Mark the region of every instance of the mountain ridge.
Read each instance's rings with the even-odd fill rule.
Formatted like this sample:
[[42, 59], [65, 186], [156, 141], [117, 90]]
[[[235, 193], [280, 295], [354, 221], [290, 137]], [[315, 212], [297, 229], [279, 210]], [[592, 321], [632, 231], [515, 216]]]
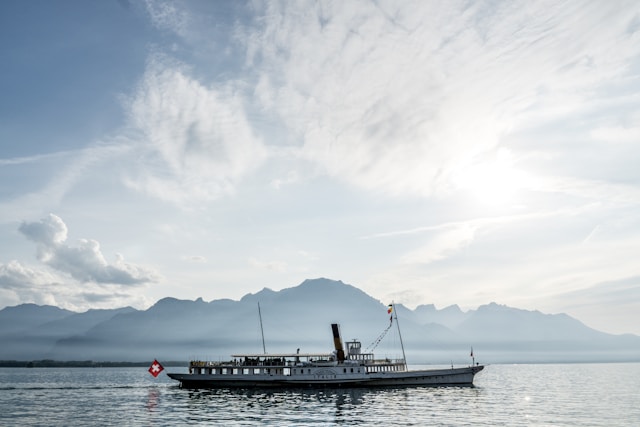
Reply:
[[[171, 360], [180, 360], [202, 353], [226, 358], [230, 353], [262, 351], [260, 324], [257, 307], [260, 302], [267, 352], [290, 351], [302, 347], [310, 351], [325, 351], [332, 348], [333, 341], [327, 329], [329, 324], [336, 322], [342, 324], [343, 340], [362, 337], [363, 347], [389, 325], [387, 306], [354, 286], [326, 278], [306, 279], [300, 285], [275, 291], [265, 287], [257, 292], [244, 295], [240, 300], [218, 299], [206, 302], [199, 298], [195, 300], [183, 300], [170, 297], [162, 298], [146, 310], [137, 310], [130, 307], [108, 310], [90, 310], [84, 313], [57, 310], [50, 306], [20, 305], [0, 310], [0, 318], [5, 326], [18, 319], [29, 319], [19, 334], [0, 329], [0, 339], [10, 345], [0, 347], [0, 359], [113, 360], [137, 361], [162, 357]], [[455, 304], [439, 310], [432, 304], [419, 306], [412, 310], [400, 304], [396, 307], [409, 360], [449, 361], [451, 357], [466, 358], [472, 345], [476, 354], [482, 354], [494, 361], [615, 361], [640, 360], [640, 337], [631, 334], [614, 335], [594, 330], [566, 314], [550, 314], [514, 308], [492, 302], [464, 312]], [[376, 352], [397, 351], [379, 347]]]

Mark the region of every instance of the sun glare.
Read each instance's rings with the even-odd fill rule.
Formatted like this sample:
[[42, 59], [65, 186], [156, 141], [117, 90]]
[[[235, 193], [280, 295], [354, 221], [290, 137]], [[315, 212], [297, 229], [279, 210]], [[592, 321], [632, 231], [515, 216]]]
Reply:
[[469, 193], [480, 203], [493, 206], [502, 205], [513, 203], [517, 192], [526, 186], [527, 177], [525, 173], [514, 166], [513, 156], [509, 150], [500, 149], [493, 155], [480, 160], [474, 159], [459, 170], [454, 177], [454, 182], [457, 188]]

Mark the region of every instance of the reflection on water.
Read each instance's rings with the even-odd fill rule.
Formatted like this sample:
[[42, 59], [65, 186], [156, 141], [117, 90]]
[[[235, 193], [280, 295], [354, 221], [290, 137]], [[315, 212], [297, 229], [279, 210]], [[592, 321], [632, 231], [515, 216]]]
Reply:
[[340, 420], [349, 419], [353, 420], [354, 408], [364, 404], [366, 400], [378, 392], [359, 389], [310, 389], [282, 390], [238, 389], [214, 389], [212, 390], [178, 390], [178, 394], [183, 394], [189, 400], [186, 402], [189, 413], [189, 420], [228, 422], [250, 422], [259, 421], [264, 424], [283, 422], [287, 419], [296, 423], [325, 423], [330, 420], [340, 424]]
[[148, 412], [153, 412], [158, 405], [159, 400], [161, 391], [156, 387], [151, 387], [153, 388], [149, 388], [148, 392], [147, 405], [146, 404]]
[[396, 423], [403, 419], [407, 420], [407, 410], [416, 417], [410, 424], [419, 421], [425, 414], [434, 412], [434, 407], [423, 411], [425, 403], [451, 399], [468, 398], [480, 392], [474, 388], [466, 387], [445, 387], [441, 388], [415, 387], [414, 388], [344, 389], [311, 389], [277, 390], [240, 389], [184, 390], [177, 388], [170, 390], [177, 403], [184, 399], [188, 414], [187, 421], [215, 421], [226, 424], [259, 422], [265, 425], [280, 425], [285, 422], [291, 425], [354, 424], [367, 424], [380, 422], [394, 418]]

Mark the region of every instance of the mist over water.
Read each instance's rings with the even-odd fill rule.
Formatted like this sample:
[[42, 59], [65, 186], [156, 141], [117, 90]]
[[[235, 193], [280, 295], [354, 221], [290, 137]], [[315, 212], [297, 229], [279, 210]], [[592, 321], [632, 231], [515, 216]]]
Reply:
[[[610, 426], [635, 426], [640, 418], [640, 364], [618, 364], [491, 365], [476, 377], [475, 387], [399, 388], [364, 389], [230, 390], [182, 390], [163, 373], [156, 380], [143, 368], [0, 368], [0, 425], [140, 425], [151, 426], [203, 424], [208, 425], [269, 425], [273, 426], [370, 425], [398, 425], [402, 426], [433, 425], [445, 426], [484, 425], [526, 426], [533, 425]], [[171, 372], [186, 371], [182, 368], [166, 368]]]

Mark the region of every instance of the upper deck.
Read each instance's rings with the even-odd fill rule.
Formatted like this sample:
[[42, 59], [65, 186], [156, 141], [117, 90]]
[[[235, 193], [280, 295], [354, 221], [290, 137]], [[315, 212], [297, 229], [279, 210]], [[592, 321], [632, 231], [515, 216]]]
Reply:
[[369, 373], [376, 372], [393, 372], [406, 370], [406, 364], [404, 359], [376, 359], [373, 353], [360, 353], [360, 342], [354, 340], [347, 343], [347, 353], [344, 360], [338, 360], [336, 352], [328, 353], [244, 353], [231, 355], [231, 360], [221, 361], [191, 360], [189, 365], [191, 373], [211, 373], [242, 372], [248, 368], [259, 369], [279, 369], [275, 372], [287, 372], [292, 368], [311, 368], [344, 367], [348, 368], [359, 367], [363, 368], [363, 372]]

